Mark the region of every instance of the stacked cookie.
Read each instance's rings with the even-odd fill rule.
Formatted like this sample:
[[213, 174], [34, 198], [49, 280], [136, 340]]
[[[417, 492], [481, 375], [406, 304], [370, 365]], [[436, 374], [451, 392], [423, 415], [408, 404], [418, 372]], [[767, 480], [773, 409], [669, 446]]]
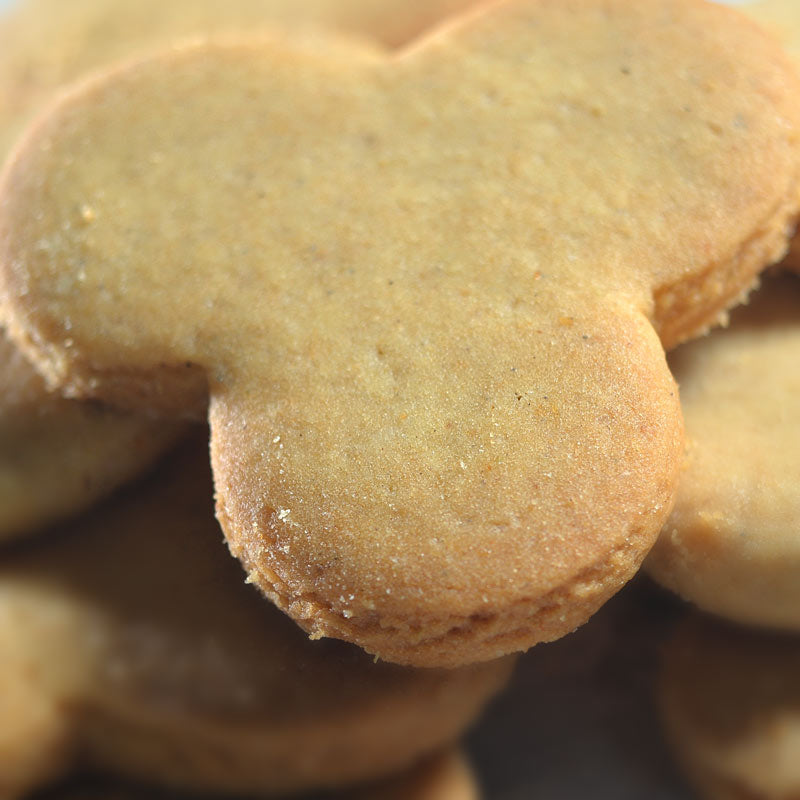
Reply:
[[661, 684], [661, 703], [666, 729], [682, 764], [703, 797], [715, 799], [752, 797], [776, 800], [797, 796], [800, 789], [800, 709], [798, 705], [798, 660], [800, 653], [800, 423], [796, 411], [800, 387], [797, 355], [800, 350], [800, 282], [796, 274], [769, 275], [746, 307], [733, 311], [729, 328], [678, 349], [670, 360], [680, 385], [687, 426], [687, 458], [675, 508], [646, 564], [654, 578], [706, 611], [739, 624], [716, 623], [696, 613], [683, 623], [667, 646]]
[[[400, 50], [389, 50], [460, 4], [403, 6], [401, 25], [391, 3], [259, 3], [86, 3], [71, 10], [72, 52], [32, 47], [27, 33], [52, 2], [29, 0], [6, 30], [8, 159], [0, 180], [0, 294], [5, 330], [51, 386], [68, 395], [151, 417], [137, 436], [156, 442], [116, 479], [117, 484], [178, 436], [187, 420], [209, 420], [214, 491], [201, 444], [189, 443], [148, 482], [60, 532], [5, 557], [0, 567], [8, 733], [0, 742], [0, 788], [17, 796], [83, 762], [170, 785], [217, 791], [284, 792], [341, 785], [401, 769], [453, 741], [508, 673], [507, 655], [570, 632], [635, 574], [671, 512], [684, 459], [683, 414], [664, 350], [703, 333], [750, 290], [761, 270], [782, 257], [800, 205], [800, 81], [773, 41], [738, 15], [700, 1], [510, 0], [458, 15]], [[214, 550], [211, 493], [228, 547], [244, 568]], [[98, 70], [51, 100], [50, 91], [88, 68]], [[351, 645], [309, 644], [298, 628]], [[90, 415], [111, 415], [72, 401], [51, 402]]]
[[[788, 273], [768, 276], [747, 307], [733, 311], [729, 328], [676, 350], [670, 361], [680, 387], [687, 428], [687, 457], [675, 508], [646, 564], [653, 578], [722, 620], [715, 621], [696, 612], [683, 622], [666, 647], [660, 690], [660, 703], [666, 730], [680, 761], [701, 796], [721, 800], [740, 798], [782, 800], [800, 794], [800, 710], [798, 706], [798, 659], [800, 651], [800, 424], [796, 409], [800, 386], [797, 356], [800, 351], [800, 282], [797, 278], [797, 236], [783, 265]], [[742, 9], [781, 37], [795, 62], [800, 56], [800, 9], [786, 0], [760, 0]]]
[[[281, 793], [359, 783], [414, 767], [405, 775], [344, 794], [368, 797], [473, 798], [478, 792], [465, 764], [454, 755], [434, 755], [454, 741], [508, 677], [512, 662], [507, 659], [457, 670], [410, 670], [378, 663], [349, 645], [311, 642], [244, 584], [240, 571], [226, 553], [213, 512], [205, 429], [193, 432], [189, 423], [118, 413], [95, 403], [63, 399], [46, 391], [44, 381], [5, 339], [2, 352], [2, 511], [0, 537], [9, 540], [40, 532], [38, 541], [6, 552], [0, 565], [0, 664], [0, 797], [19, 797], [76, 769], [92, 768], [157, 784], [205, 792]], [[5, 144], [60, 86], [90, 69], [151, 46], [167, 45], [173, 37], [225, 26], [248, 27], [270, 16], [298, 25], [296, 5], [264, 2], [178, 3], [159, 9], [158, 4], [30, 2], [17, 7], [0, 32], [3, 88], [0, 121]], [[387, 41], [410, 34], [408, 24], [425, 24], [426, 9], [404, 21], [337, 4], [307, 8], [307, 23], [362, 24]], [[61, 516], [73, 516], [145, 468], [184, 435], [191, 439], [150, 478], [91, 513], [45, 533], [41, 528]], [[98, 788], [64, 789], [64, 796], [152, 795], [154, 790]]]

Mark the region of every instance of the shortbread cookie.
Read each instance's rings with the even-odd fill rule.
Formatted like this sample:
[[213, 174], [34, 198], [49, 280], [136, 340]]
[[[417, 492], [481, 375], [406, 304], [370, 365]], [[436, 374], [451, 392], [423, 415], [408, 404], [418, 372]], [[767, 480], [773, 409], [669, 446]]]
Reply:
[[581, 623], [635, 572], [670, 510], [683, 448], [679, 399], [662, 350], [707, 327], [782, 250], [798, 204], [798, 81], [770, 39], [730, 10], [694, 0], [662, 0], [644, 5], [620, 0], [516, 0], [455, 23], [396, 58], [330, 40], [326, 48], [271, 37], [199, 43], [112, 71], [68, 95], [34, 126], [5, 171], [0, 192], [0, 255], [10, 331], [57, 384], [123, 404], [202, 414], [209, 395], [218, 513], [232, 549], [264, 592], [312, 635], [348, 639], [387, 660], [433, 667], [487, 659], [565, 634]]
[[[781, 40], [790, 56], [795, 62], [796, 66], [800, 69], [800, 4], [795, 0], [755, 0], [751, 2], [746, 2], [737, 7], [743, 12], [754, 19]], [[782, 265], [787, 268], [800, 272], [800, 236], [792, 239], [789, 254]]]
[[83, 510], [148, 467], [158, 455], [172, 445], [185, 429], [182, 425], [168, 422], [156, 423], [141, 417], [121, 414], [94, 404], [67, 400], [47, 392], [43, 381], [0, 330], [0, 542], [37, 531], [54, 520]]
[[646, 564], [649, 571], [659, 582], [707, 610], [749, 624], [780, 627], [800, 631], [800, 389], [800, 278], [788, 275], [766, 279], [761, 289], [752, 295], [750, 304], [734, 311], [729, 329], [717, 331], [672, 353], [669, 359], [680, 388], [687, 429], [687, 455], [675, 508]]
[[[363, 787], [349, 787], [338, 792], [305, 796], [296, 800], [479, 800], [481, 794], [475, 777], [469, 764], [463, 755], [454, 749], [430, 758], [400, 775]], [[36, 800], [209, 800], [209, 795], [197, 796], [165, 791], [161, 792], [150, 787], [131, 787], [101, 782], [88, 784], [84, 783], [57, 789], [37, 795]]]
[[696, 614], [684, 623], [665, 649], [659, 700], [667, 734], [681, 763], [702, 797], [711, 800], [793, 800], [800, 795], [800, 639], [795, 636], [759, 633], [714, 622]]
[[[5, 155], [21, 127], [64, 83], [114, 60], [184, 36], [216, 30], [251, 29], [254, 25], [274, 23], [296, 27], [336, 27], [354, 30], [389, 44], [400, 44], [440, 18], [470, 4], [467, 0], [436, 0], [427, 3], [392, 0], [174, 0], [22, 0], [0, 24], [0, 154]], [[117, 486], [136, 475], [173, 442], [180, 428], [174, 425], [157, 425], [90, 406], [64, 402], [47, 393], [43, 383], [0, 333], [0, 541], [32, 532], [57, 518], [80, 511]]]
[[6, 153], [24, 121], [39, 110], [58, 88], [101, 66], [183, 37], [223, 30], [229, 32], [273, 25], [304, 29], [331, 28], [358, 34], [389, 46], [400, 46], [447, 16], [475, 4], [478, 0], [223, 0], [71, 0], [18, 0], [14, 8], [0, 19], [0, 152]]
[[[63, 84], [105, 63], [181, 36], [219, 29], [251, 28], [260, 23], [351, 28], [390, 43], [401, 43], [438, 18], [469, 4], [464, 0], [440, 0], [430, 3], [399, 3], [394, 0], [242, 0], [220, 3], [215, 0], [138, 0], [135, 4], [124, 0], [24, 0], [0, 24], [0, 153], [5, 154], [23, 123]], [[44, 384], [0, 334], [0, 536], [0, 541], [29, 533], [62, 516], [78, 512], [139, 472], [174, 441], [179, 429], [174, 425], [155, 425], [136, 418], [114, 414], [96, 407], [61, 401], [45, 391]]]
[[0, 560], [0, 798], [18, 797], [81, 766], [151, 782], [209, 792], [278, 793], [333, 786], [371, 779], [406, 767], [456, 738], [506, 680], [512, 663], [508, 660], [454, 670], [413, 670], [375, 662], [357, 648], [338, 642], [311, 643], [295, 625], [244, 584], [238, 564], [227, 556], [213, 508], [205, 442], [185, 448], [143, 486], [110, 503], [55, 537], [35, 541]]

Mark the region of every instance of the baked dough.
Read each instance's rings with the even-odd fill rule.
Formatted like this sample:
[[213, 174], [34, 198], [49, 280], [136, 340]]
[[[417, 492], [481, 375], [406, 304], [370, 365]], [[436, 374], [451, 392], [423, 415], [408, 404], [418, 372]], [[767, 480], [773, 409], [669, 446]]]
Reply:
[[193, 791], [275, 794], [334, 787], [377, 778], [405, 768], [454, 741], [507, 679], [513, 662], [507, 660], [450, 671], [409, 669], [375, 662], [360, 650], [340, 642], [310, 642], [294, 624], [245, 585], [238, 564], [228, 556], [214, 514], [204, 435], [178, 452], [150, 479], [51, 536], [19, 546], [0, 561], [0, 795], [6, 800], [20, 797], [79, 768], [94, 767], [103, 772]]
[[728, 9], [695, 0], [633, 4], [624, 0], [521, 0], [491, 6], [393, 56], [346, 41], [294, 41], [281, 36], [203, 42], [109, 71], [65, 96], [28, 133], [5, 172], [0, 193], [0, 256], [10, 332], [52, 379], [74, 392], [163, 412], [209, 411], [218, 514], [231, 546], [259, 587], [312, 635], [343, 638], [396, 663], [446, 667], [490, 658], [563, 635], [584, 621], [636, 571], [670, 510], [682, 455], [682, 425], [677, 395], [662, 349], [707, 328], [783, 252], [798, 204], [798, 79], [773, 42]]
[[800, 631], [800, 384], [800, 278], [789, 274], [767, 278], [748, 304], [734, 311], [730, 326], [670, 353], [670, 363], [679, 384], [687, 431], [686, 458], [675, 507], [646, 563], [647, 570], [657, 581], [706, 610], [744, 623]]
[[[8, 152], [21, 128], [63, 85], [101, 66], [177, 39], [220, 30], [249, 30], [264, 24], [311, 29], [327, 27], [346, 29], [391, 45], [399, 45], [444, 16], [468, 6], [467, 0], [429, 0], [425, 3], [390, 0], [135, 0], [22, 0], [0, 18], [0, 157]], [[35, 532], [57, 519], [81, 512], [113, 489], [138, 475], [175, 441], [184, 427], [170, 423], [157, 424], [139, 416], [118, 415], [95, 404], [68, 402], [46, 391], [45, 384], [0, 331], [0, 542]]]

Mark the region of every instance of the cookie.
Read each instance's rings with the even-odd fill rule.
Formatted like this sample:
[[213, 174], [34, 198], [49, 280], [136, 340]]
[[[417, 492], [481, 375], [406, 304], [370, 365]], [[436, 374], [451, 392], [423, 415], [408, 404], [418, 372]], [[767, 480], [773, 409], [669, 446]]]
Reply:
[[674, 510], [646, 563], [647, 570], [657, 581], [706, 610], [745, 623], [800, 631], [800, 414], [800, 372], [797, 367], [800, 344], [800, 279], [792, 275], [768, 278], [749, 304], [734, 311], [730, 327], [670, 353], [670, 363], [680, 386], [687, 433], [686, 461]]
[[727, 9], [691, 0], [662, 0], [645, 8], [619, 0], [517, 0], [453, 23], [398, 57], [336, 41], [311, 45], [277, 36], [201, 42], [110, 71], [70, 93], [33, 127], [6, 167], [0, 191], [0, 262], [9, 330], [51, 378], [77, 392], [166, 412], [209, 411], [218, 513], [232, 550], [264, 593], [313, 635], [350, 640], [383, 659], [422, 666], [451, 666], [494, 657], [563, 635], [582, 623], [636, 571], [670, 510], [682, 455], [682, 424], [677, 395], [662, 349], [704, 329], [781, 253], [798, 204], [797, 79], [770, 39]]
[[52, 537], [26, 543], [0, 560], [0, 797], [17, 797], [81, 767], [196, 791], [242, 793], [289, 793], [368, 780], [405, 768], [455, 739], [506, 681], [512, 664], [508, 660], [451, 671], [409, 669], [376, 662], [357, 648], [338, 642], [310, 642], [296, 626], [243, 582], [238, 564], [228, 557], [213, 513], [212, 492], [203, 436], [180, 451], [151, 479]]
[[388, 46], [400, 46], [440, 20], [474, 4], [476, 0], [290, 0], [233, 0], [223, 3], [212, 0], [138, 0], [134, 3], [123, 0], [21, 0], [0, 19], [0, 152], [7, 152], [24, 122], [40, 109], [57, 89], [102, 66], [179, 38], [222, 30], [251, 30], [255, 27], [274, 25], [303, 29], [333, 28], [360, 35]]
[[[751, 17], [780, 39], [796, 65], [800, 67], [800, 6], [793, 0], [757, 0], [737, 6], [739, 10]], [[796, 237], [792, 239], [789, 253], [782, 266], [800, 272], [800, 238]]]
[[[306, 796], [304, 800], [479, 800], [481, 795], [470, 765], [461, 752], [449, 750], [432, 757], [401, 774], [364, 787], [350, 787], [339, 792]], [[120, 786], [103, 781], [88, 783], [84, 781], [36, 795], [36, 800], [202, 800], [192, 795], [159, 792], [151, 787]]]
[[759, 633], [714, 622], [696, 613], [684, 622], [665, 649], [659, 689], [659, 702], [666, 733], [682, 766], [701, 797], [710, 800], [790, 800], [800, 795], [800, 645], [797, 636]]
[[0, 543], [38, 531], [55, 520], [83, 510], [151, 465], [158, 455], [168, 449], [186, 429], [182, 424], [168, 422], [157, 423], [139, 416], [121, 414], [94, 403], [81, 403], [64, 399], [47, 391], [43, 381], [0, 330]]
[[[179, 37], [222, 28], [250, 28], [268, 22], [294, 26], [347, 28], [390, 44], [400, 44], [436, 20], [469, 4], [464, 0], [439, 0], [425, 4], [379, 0], [235, 0], [221, 4], [215, 0], [140, 0], [134, 4], [122, 0], [24, 0], [0, 21], [0, 154], [6, 154], [21, 126], [64, 84], [97, 67]], [[82, 511], [112, 489], [135, 476], [173, 443], [180, 429], [172, 424], [153, 425], [141, 419], [113, 414], [96, 406], [60, 401], [45, 391], [44, 383], [2, 337], [0, 355], [0, 541], [36, 531], [57, 518]]]

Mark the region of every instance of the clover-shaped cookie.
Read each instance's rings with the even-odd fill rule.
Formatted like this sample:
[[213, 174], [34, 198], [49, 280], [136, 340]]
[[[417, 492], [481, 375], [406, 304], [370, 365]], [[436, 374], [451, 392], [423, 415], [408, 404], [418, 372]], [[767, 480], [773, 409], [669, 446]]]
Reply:
[[0, 797], [16, 797], [78, 768], [96, 767], [107, 773], [196, 790], [237, 793], [294, 792], [371, 779], [406, 767], [455, 739], [508, 677], [511, 660], [448, 671], [411, 669], [377, 663], [357, 648], [338, 642], [310, 642], [297, 627], [242, 583], [240, 567], [227, 555], [215, 518], [204, 437], [178, 453], [148, 481], [49, 538], [27, 543], [0, 559]]
[[421, 665], [452, 665], [492, 657], [560, 636], [582, 622], [636, 570], [669, 511], [682, 453], [682, 420], [663, 349], [705, 328], [751, 284], [757, 271], [781, 254], [798, 201], [797, 82], [772, 41], [729, 10], [690, 0], [652, 2], [523, 0], [493, 5], [392, 58], [332, 40], [314, 48], [276, 37], [200, 43], [116, 70], [78, 89], [37, 123], [6, 168], [0, 190], [0, 257], [9, 330], [49, 375], [72, 391], [166, 412], [209, 411], [219, 517], [231, 547], [264, 592], [313, 635], [345, 638], [386, 659]]
[[687, 455], [675, 506], [646, 564], [650, 573], [661, 583], [709, 611], [743, 622], [800, 631], [800, 371], [797, 367], [800, 350], [800, 279], [792, 274], [767, 279], [748, 304], [732, 313], [731, 326], [670, 353], [670, 363], [680, 386], [687, 431]]
[[[187, 35], [273, 24], [310, 28], [329, 26], [350, 29], [389, 43], [400, 43], [431, 22], [467, 4], [467, 0], [440, 0], [426, 4], [376, 0], [234, 0], [222, 4], [214, 0], [142, 0], [134, 4], [123, 0], [24, 0], [0, 21], [0, 152], [6, 152], [22, 125], [66, 83], [95, 68]], [[156, 454], [173, 442], [180, 429], [177, 425], [148, 423], [145, 419], [111, 413], [96, 406], [64, 401], [46, 392], [42, 381], [0, 331], [0, 540], [15, 537], [40, 528], [57, 517], [79, 511], [150, 464]]]

